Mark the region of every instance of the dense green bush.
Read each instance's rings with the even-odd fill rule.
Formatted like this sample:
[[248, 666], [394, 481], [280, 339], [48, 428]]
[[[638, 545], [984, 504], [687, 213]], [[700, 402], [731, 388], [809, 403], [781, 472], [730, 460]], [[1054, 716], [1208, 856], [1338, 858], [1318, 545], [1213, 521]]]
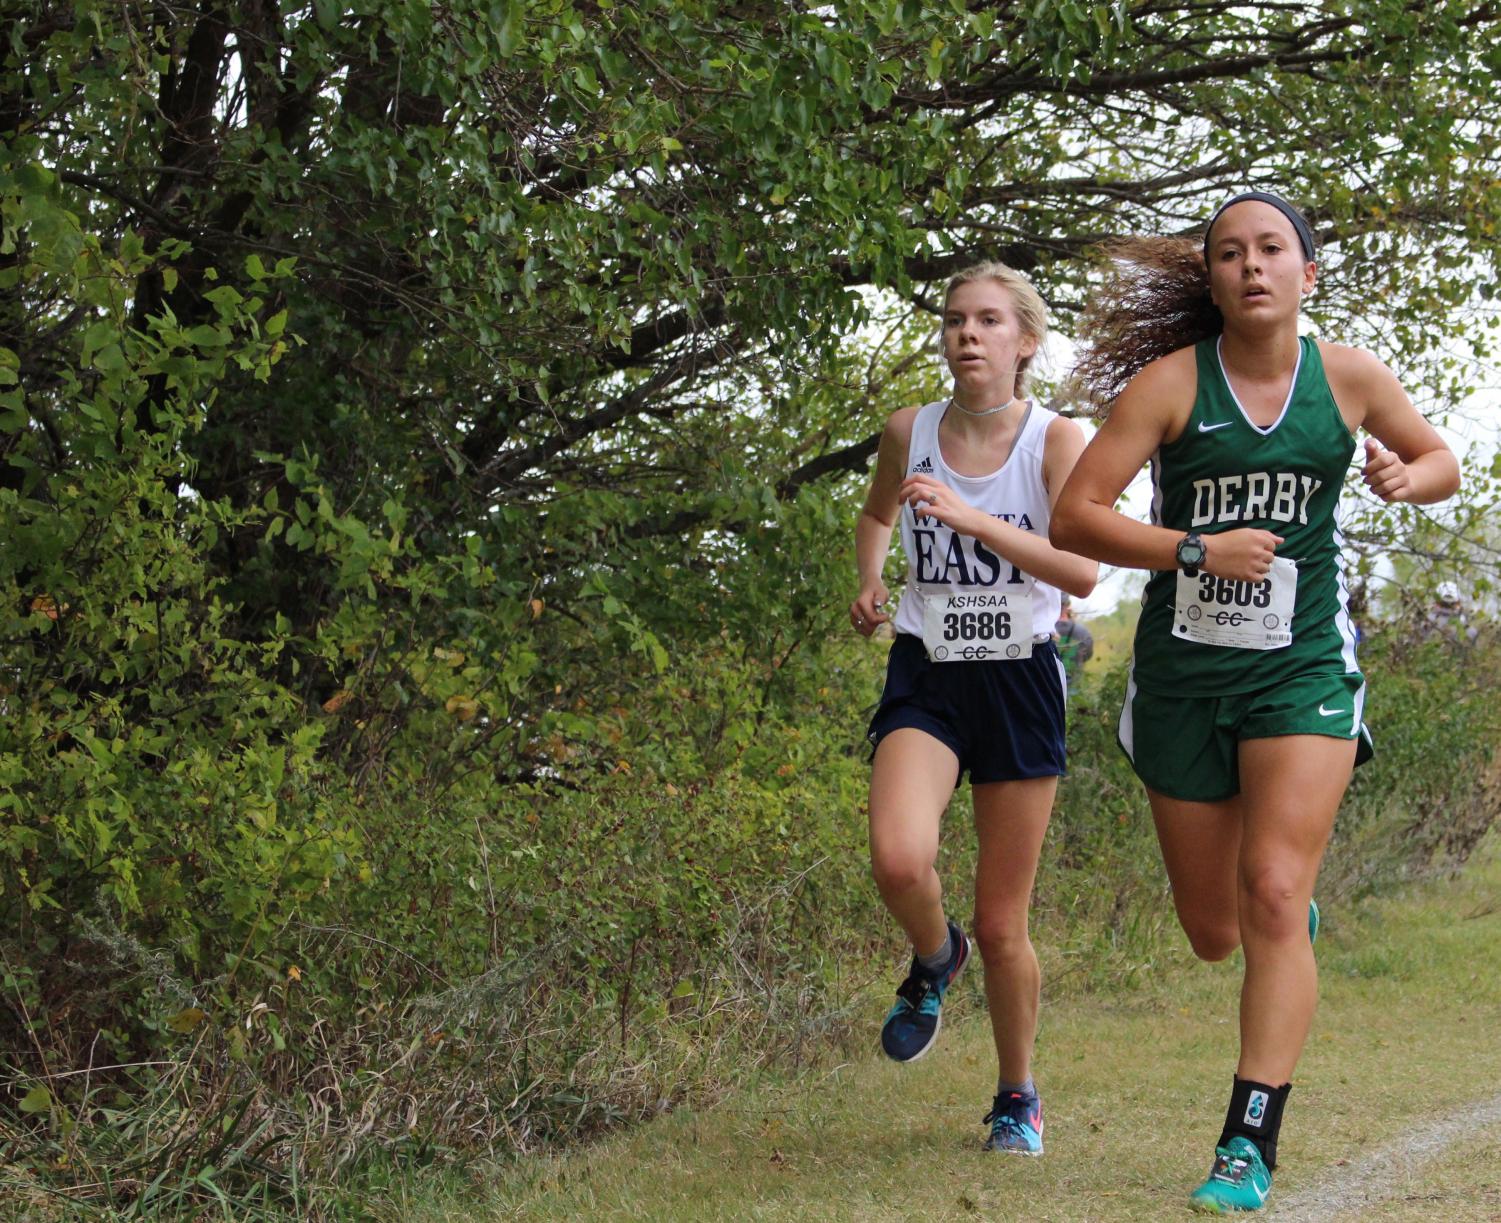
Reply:
[[[834, 954], [878, 929], [863, 860], [861, 705], [870, 701], [880, 659], [825, 640], [784, 610], [763, 640], [711, 632], [659, 636], [625, 585], [598, 584], [599, 629], [619, 652], [610, 676], [576, 678], [532, 643], [531, 627], [558, 612], [537, 600], [471, 634], [420, 639], [410, 619], [392, 647], [389, 624], [350, 597], [323, 642], [340, 686], [313, 705], [283, 678], [281, 643], [240, 646], [222, 630], [230, 610], [180, 546], [207, 502], [147, 498], [148, 467], [123, 499], [70, 504], [101, 545], [73, 550], [67, 586], [33, 559], [26, 580], [55, 595], [20, 619], [0, 755], [9, 785], [3, 828], [4, 1012], [13, 1086], [0, 1127], [12, 1167], [115, 1189], [99, 1193], [163, 1212], [222, 1191], [244, 1204], [291, 1189], [295, 1167], [321, 1174], [380, 1150], [431, 1158], [443, 1150], [521, 1149], [663, 1107], [761, 1061], [794, 1059], [825, 1045], [847, 1000]], [[151, 539], [179, 566], [143, 593], [118, 571], [149, 552]], [[530, 684], [550, 688], [577, 685], [565, 709], [516, 716]], [[45, 517], [11, 501], [21, 536]]]
[[[292, 742], [277, 740], [278, 767], [252, 733], [255, 691], [266, 693], [265, 716], [287, 719], [286, 691], [225, 666], [190, 724], [140, 718], [150, 753], [125, 734], [107, 755], [61, 739], [27, 757], [26, 789], [50, 812], [91, 793], [121, 796], [120, 889], [63, 869], [8, 879], [7, 1021], [21, 1051], [3, 1129], [11, 1175], [60, 1186], [115, 1181], [116, 1200], [164, 1212], [222, 1191], [248, 1211], [259, 1202], [312, 1211], [298, 1187], [376, 1158], [429, 1161], [498, 1149], [525, 1150], [702, 1096], [761, 1064], [791, 1064], [865, 1030], [870, 986], [883, 993], [902, 952], [867, 880], [862, 719], [880, 684], [879, 645], [820, 637], [771, 666], [731, 635], [686, 652], [664, 637], [665, 666], [642, 656], [624, 705], [577, 704], [578, 722], [552, 727], [548, 762], [523, 782], [459, 768], [474, 724], [445, 711], [445, 689], [383, 749], [396, 782], [342, 783]], [[1497, 660], [1493, 645], [1420, 644], [1395, 629], [1367, 649], [1378, 759], [1358, 776], [1342, 814], [1324, 885], [1330, 895], [1458, 862], [1497, 813], [1493, 755], [1498, 715], [1486, 696]], [[1072, 705], [1072, 774], [1063, 784], [1038, 886], [1036, 928], [1052, 995], [1132, 984], [1163, 957], [1183, 955], [1144, 803], [1113, 738], [1123, 673], [1116, 669], [1089, 684]], [[16, 864], [68, 862], [78, 821], [12, 815], [9, 835], [30, 840]], [[973, 841], [961, 792], [950, 820], [943, 865], [956, 911], [968, 904]], [[82, 588], [37, 639], [46, 640], [92, 605]], [[124, 1062], [147, 1064], [57, 1079], [45, 1075]], [[319, 733], [344, 710], [292, 719]], [[42, 877], [55, 879], [39, 903], [15, 906]], [[571, 761], [593, 754], [611, 769], [571, 772]], [[450, 641], [442, 671], [464, 670]], [[172, 729], [189, 751], [162, 751]], [[148, 841], [131, 823], [170, 830]], [[182, 809], [179, 822], [142, 817]]]
[[[1381, 282], [1393, 318], [1355, 319], [1415, 362], [1474, 286], [1501, 201], [1483, 172], [1455, 197], [1453, 165], [1494, 166], [1494, 126], [1432, 123], [1394, 154], [1374, 120], [1350, 127], [1346, 83], [1369, 119], [1492, 106], [1491, 13], [1375, 0], [1334, 24], [1318, 5], [1184, 22], [1172, 9], [965, 11], [935, 0], [873, 0], [830, 13], [784, 4], [621, 3], [125, 5], [47, 0], [24, 7], [0, 40], [0, 1048], [0, 1163], [23, 1213], [41, 1215], [52, 1191], [166, 1217], [203, 1204], [315, 1214], [302, 1186], [360, 1161], [527, 1149], [661, 1108], [771, 1059], [795, 1060], [843, 1034], [866, 982], [887, 980], [902, 951], [866, 877], [862, 720], [880, 685], [880, 650], [843, 637], [849, 522], [885, 410], [933, 396], [931, 285], [981, 254], [1029, 268], [1063, 317], [1086, 296], [1098, 238], [1202, 216], [1202, 200], [1159, 173], [1166, 138], [1187, 156], [1217, 145], [1203, 190], [1272, 178], [1303, 191], [1333, 237], [1314, 314], [1333, 319]], [[1171, 925], [1140, 795], [1111, 743], [1118, 673], [1075, 704], [1075, 754], [1039, 883], [1038, 923], [1054, 989], [1131, 980], [1151, 965]], [[1430, 752], [1391, 755], [1337, 850], [1360, 887], [1462, 855], [1489, 811], [1478, 777], [1489, 713], [1438, 650], [1389, 656], [1394, 720]], [[1263, 105], [1268, 81], [1300, 107], [1309, 148], [1338, 147], [1403, 208], [1378, 216], [1335, 175], [1287, 181], [1284, 120]], [[1066, 148], [1096, 148], [1107, 120], [1113, 184], [1056, 171]], [[971, 841], [956, 818], [944, 865], [962, 912]], [[1231, 117], [1223, 131], [1161, 121], [1162, 107]], [[1465, 367], [1436, 357], [1425, 385], [1463, 384]]]
[[1374, 623], [1360, 656], [1371, 682], [1365, 717], [1373, 735], [1375, 758], [1358, 770], [1335, 828], [1323, 877], [1332, 889], [1358, 894], [1460, 867], [1501, 815], [1501, 706], [1491, 697], [1501, 682], [1501, 644], [1489, 626], [1473, 641], [1431, 630], [1419, 613], [1388, 621]]

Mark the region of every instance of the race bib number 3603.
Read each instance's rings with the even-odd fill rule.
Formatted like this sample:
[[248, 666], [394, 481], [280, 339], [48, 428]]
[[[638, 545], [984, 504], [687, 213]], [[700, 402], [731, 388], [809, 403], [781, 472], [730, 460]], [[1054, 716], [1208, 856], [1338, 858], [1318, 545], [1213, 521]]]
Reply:
[[929, 657], [933, 662], [1014, 660], [1030, 657], [1032, 650], [1032, 617], [1030, 591], [1005, 594], [988, 592], [929, 596], [925, 607], [923, 640]]
[[1274, 558], [1268, 577], [1256, 583], [1219, 578], [1202, 572], [1193, 577], [1178, 572], [1173, 635], [1207, 645], [1258, 650], [1282, 649], [1292, 643], [1291, 627], [1296, 596], [1297, 566], [1290, 558]]

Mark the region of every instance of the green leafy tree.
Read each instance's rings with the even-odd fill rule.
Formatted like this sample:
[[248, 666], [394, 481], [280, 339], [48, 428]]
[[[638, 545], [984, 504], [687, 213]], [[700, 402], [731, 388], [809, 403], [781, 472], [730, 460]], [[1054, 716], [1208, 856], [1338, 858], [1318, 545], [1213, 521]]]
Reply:
[[[1501, 215], [1501, 9], [1490, 3], [1077, 4], [854, 0], [832, 5], [704, 0], [534, 0], [446, 6], [415, 0], [156, 4], [32, 0], [7, 8], [0, 61], [0, 899], [23, 998], [56, 997], [102, 943], [85, 920], [115, 921], [226, 998], [303, 923], [366, 923], [462, 977], [554, 922], [566, 829], [528, 823], [534, 803], [598, 820], [575, 838], [602, 853], [663, 786], [727, 786], [725, 843], [627, 921], [594, 895], [578, 917], [629, 982], [646, 916], [696, 904], [704, 939], [759, 844], [758, 871], [840, 860], [822, 903], [833, 913], [862, 887], [844, 826], [796, 831], [800, 815], [854, 800], [852, 728], [864, 676], [829, 641], [849, 592], [851, 511], [887, 410], [938, 393], [931, 318], [942, 278], [977, 257], [999, 257], [1034, 276], [1067, 331], [1103, 240], [1133, 232], [1190, 232], [1228, 189], [1267, 184], [1304, 202], [1327, 245], [1313, 321], [1336, 337], [1369, 343], [1446, 403], [1471, 380], [1453, 352], [1487, 355]], [[81, 1049], [96, 1016], [80, 1005], [53, 1036]], [[12, 1007], [12, 1048], [32, 1021]]]

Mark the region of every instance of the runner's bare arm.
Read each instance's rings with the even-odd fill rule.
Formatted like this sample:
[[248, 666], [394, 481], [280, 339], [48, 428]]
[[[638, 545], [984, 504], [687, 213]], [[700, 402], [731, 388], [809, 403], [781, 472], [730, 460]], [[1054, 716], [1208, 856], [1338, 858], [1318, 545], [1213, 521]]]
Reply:
[[[1046, 536], [1028, 531], [973, 509], [944, 487], [917, 475], [904, 482], [900, 493], [904, 502], [925, 501], [924, 511], [961, 533], [974, 537], [992, 551], [1031, 576], [1081, 599], [1090, 595], [1098, 579], [1098, 562], [1055, 547]], [[1054, 506], [1085, 444], [1082, 431], [1075, 422], [1060, 418], [1050, 422], [1044, 445], [1043, 478], [1049, 493], [1050, 506]], [[939, 501], [930, 503], [924, 493], [939, 492]]]
[[[1053, 510], [1050, 536], [1055, 545], [1118, 566], [1156, 570], [1177, 569], [1176, 548], [1184, 532], [1139, 522], [1114, 509], [1124, 489], [1163, 443], [1178, 437], [1191, 415], [1197, 384], [1193, 349], [1182, 349], [1150, 364], [1130, 382], [1079, 459]], [[1201, 568], [1216, 577], [1255, 582], [1266, 576], [1281, 538], [1269, 531], [1239, 528], [1204, 536], [1207, 556]]]
[[[1000, 520], [970, 506], [952, 488], [918, 474], [907, 479], [898, 491], [902, 504], [921, 505], [923, 513], [937, 519], [954, 530], [977, 539], [990, 550], [1033, 577], [1079, 598], [1087, 597], [1093, 590], [1099, 574], [1096, 561], [1058, 548], [1046, 537]], [[1044, 446], [1043, 475], [1051, 505], [1055, 506], [1069, 473], [1084, 448], [1084, 436], [1076, 423], [1061, 418], [1050, 423]]]
[[851, 624], [867, 636], [890, 617], [879, 609], [890, 597], [883, 579], [884, 567], [890, 545], [891, 533], [900, 509], [898, 493], [906, 467], [909, 444], [917, 408], [904, 408], [893, 413], [888, 419], [880, 440], [874, 476], [856, 526], [856, 550], [859, 592], [850, 607]]
[[1320, 345], [1330, 386], [1351, 433], [1362, 427], [1372, 436], [1365, 442], [1364, 482], [1381, 501], [1429, 504], [1443, 500], [1458, 490], [1461, 476], [1458, 461], [1433, 426], [1421, 415], [1393, 372], [1373, 354], [1360, 349], [1331, 344]]

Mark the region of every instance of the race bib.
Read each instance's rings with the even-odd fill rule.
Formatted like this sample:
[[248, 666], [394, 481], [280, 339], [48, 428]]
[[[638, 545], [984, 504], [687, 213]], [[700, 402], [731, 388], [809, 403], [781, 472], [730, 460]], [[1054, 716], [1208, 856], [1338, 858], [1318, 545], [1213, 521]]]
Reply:
[[1284, 648], [1292, 643], [1291, 627], [1297, 587], [1297, 567], [1295, 561], [1279, 557], [1274, 558], [1268, 577], [1256, 583], [1214, 577], [1202, 571], [1192, 578], [1179, 571], [1177, 578], [1173, 635], [1206, 645], [1261, 650]]
[[1031, 592], [1030, 588], [1017, 593], [971, 593], [928, 596], [925, 607], [923, 639], [928, 656], [933, 662], [1012, 660], [1029, 658], [1032, 652], [1032, 615]]

